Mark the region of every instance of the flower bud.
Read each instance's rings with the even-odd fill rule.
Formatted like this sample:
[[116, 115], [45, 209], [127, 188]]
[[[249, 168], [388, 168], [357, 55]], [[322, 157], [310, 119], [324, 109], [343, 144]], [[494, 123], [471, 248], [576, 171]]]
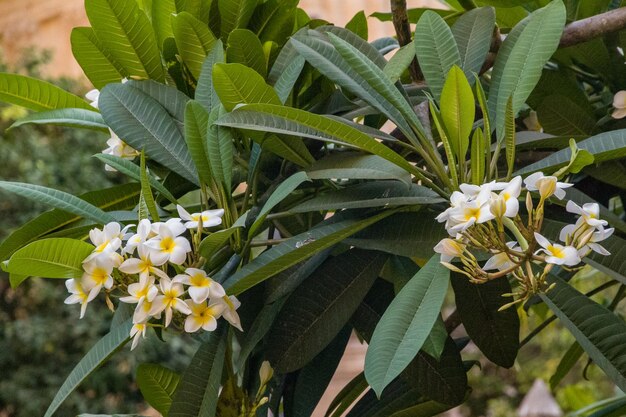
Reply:
[[506, 203], [505, 199], [501, 196], [491, 200], [490, 206], [490, 210], [493, 215], [497, 218], [501, 218], [505, 215], [507, 207], [506, 208]]
[[274, 372], [268, 361], [263, 361], [259, 371], [260, 381], [261, 386], [265, 385], [271, 380], [273, 376], [273, 372]]
[[545, 199], [553, 195], [556, 189], [557, 181], [556, 177], [545, 177], [536, 182], [537, 186], [539, 192], [542, 199]]
[[533, 205], [532, 196], [530, 192], [527, 192], [526, 197], [526, 207], [529, 214], [529, 215], [531, 214], [533, 209]]

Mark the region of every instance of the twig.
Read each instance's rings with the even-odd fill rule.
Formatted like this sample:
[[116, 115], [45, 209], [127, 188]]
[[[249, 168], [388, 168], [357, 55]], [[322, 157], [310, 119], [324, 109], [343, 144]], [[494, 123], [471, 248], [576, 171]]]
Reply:
[[620, 8], [597, 15], [573, 22], [566, 26], [563, 33], [559, 44], [559, 48], [563, 48], [585, 42], [598, 37], [624, 29], [626, 26], [626, 7], [620, 7]]

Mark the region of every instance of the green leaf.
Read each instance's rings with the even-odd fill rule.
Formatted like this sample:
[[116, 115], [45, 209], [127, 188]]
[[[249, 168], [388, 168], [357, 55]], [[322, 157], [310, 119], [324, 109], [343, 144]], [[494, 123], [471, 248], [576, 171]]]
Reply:
[[491, 117], [495, 117], [495, 125], [498, 139], [504, 138], [506, 103], [513, 96], [512, 108], [513, 114], [517, 114], [539, 80], [543, 67], [557, 48], [565, 22], [565, 8], [561, 0], [557, 0], [550, 3], [545, 7], [537, 10], [523, 20], [508, 34], [499, 51], [492, 72], [492, 79], [489, 94], [489, 112]]
[[398, 213], [346, 239], [344, 243], [366, 249], [379, 250], [401, 256], [429, 259], [434, 253], [433, 248], [437, 242], [447, 235], [443, 226], [435, 220], [435, 214], [430, 212], [420, 213], [411, 212], [409, 213]]
[[203, 63], [216, 42], [216, 38], [207, 26], [188, 12], [183, 12], [171, 17], [172, 28], [177, 48], [183, 61], [187, 66], [194, 77], [198, 79], [200, 75]]
[[377, 277], [387, 258], [384, 254], [357, 249], [353, 249], [326, 261], [306, 280], [290, 296], [271, 330], [272, 337], [267, 340], [266, 356], [273, 366], [279, 373], [287, 373], [301, 368], [308, 363], [331, 342], [348, 321]]
[[285, 41], [286, 37], [292, 33], [296, 17], [298, 0], [268, 0], [257, 6], [249, 23], [249, 28], [258, 35], [262, 42], [273, 41], [282, 45]]
[[424, 130], [415, 112], [407, 100], [401, 93], [391, 80], [386, 77], [382, 69], [378, 68], [370, 59], [356, 48], [332, 33], [328, 33], [330, 40], [341, 56], [350, 66], [353, 70], [361, 76], [378, 95], [384, 99], [383, 107], [387, 107], [387, 103], [400, 111], [400, 116], [396, 116], [387, 109], [387, 113], [391, 115], [391, 119], [398, 127], [404, 131], [406, 136], [410, 138], [415, 136], [413, 129], [419, 132], [423, 132]]
[[418, 353], [429, 334], [438, 316], [448, 287], [449, 277], [449, 271], [439, 263], [439, 256], [434, 256], [428, 262], [405, 286], [396, 297], [379, 322], [373, 335], [367, 353], [365, 361], [365, 375], [368, 381], [379, 397], [386, 386], [402, 372]]
[[455, 65], [448, 74], [441, 93], [441, 116], [449, 136], [451, 147], [459, 160], [465, 160], [469, 144], [469, 139], [474, 121], [475, 111], [474, 96], [470, 85], [461, 69]]
[[495, 13], [493, 8], [489, 7], [482, 7], [465, 12], [459, 17], [451, 28], [452, 33], [458, 46], [461, 63], [460, 65], [468, 81], [473, 84], [474, 80], [473, 73], [479, 73], [489, 51], [495, 23]]
[[328, 248], [363, 229], [392, 214], [394, 210], [388, 210], [368, 218], [362, 219], [351, 219], [334, 222], [330, 221], [325, 221], [307, 232], [297, 235], [278, 245], [271, 248], [240, 269], [226, 280], [224, 286], [229, 294], [237, 295], [242, 292], [308, 258], [323, 250]]
[[199, 102], [191, 100], [187, 103], [185, 114], [185, 139], [191, 155], [197, 169], [200, 180], [205, 184], [210, 184], [212, 176], [206, 146], [208, 138], [209, 118], [209, 114]]
[[514, 167], [515, 161], [515, 118], [512, 107], [513, 105], [513, 96], [511, 96], [507, 102], [505, 114], [504, 140], [505, 144], [505, 150], [507, 166], [507, 181], [511, 179]]
[[626, 323], [611, 311], [593, 301], [570, 286], [558, 277], [553, 276], [549, 278], [555, 286], [545, 294], [539, 294], [542, 299], [572, 334], [590, 357], [620, 389], [626, 390]]
[[44, 239], [33, 242], [24, 247], [13, 254], [5, 267], [6, 272], [23, 276], [31, 276], [47, 278], [80, 278], [83, 274], [82, 262], [94, 249], [93, 245], [78, 240], [63, 238], [55, 238], [53, 239]]
[[257, 135], [253, 135], [252, 139], [263, 145], [262, 149], [267, 152], [270, 152], [287, 160], [296, 164], [301, 167], [309, 167], [315, 160], [301, 138], [294, 136], [280, 136], [273, 134], [271, 134], [261, 138]]
[[571, 370], [576, 364], [582, 356], [584, 352], [583, 348], [581, 346], [578, 342], [574, 342], [566, 352], [559, 363], [556, 370], [550, 379], [550, 389], [554, 391], [559, 384], [563, 379]]
[[157, 1], [153, 1], [151, 9], [152, 23], [154, 30], [158, 47], [162, 50], [165, 39], [174, 37], [174, 33], [172, 29], [172, 15], [177, 13], [176, 3], [175, 0], [159, 0]]
[[520, 323], [518, 315], [515, 309], [511, 308], [502, 311], [498, 310], [512, 299], [503, 297], [503, 295], [512, 293], [511, 286], [506, 278], [495, 279], [482, 284], [475, 284], [470, 282], [467, 277], [452, 272], [451, 281], [455, 296], [457, 309], [468, 335], [488, 359], [499, 366], [509, 368], [513, 366], [519, 349], [519, 337]]
[[474, 131], [471, 142], [471, 168], [472, 184], [479, 185], [483, 184], [486, 169], [485, 152], [486, 147], [485, 140], [482, 129], [478, 128]]
[[[407, 10], [408, 18], [409, 22], [413, 23], [417, 22], [426, 11], [431, 11], [436, 13], [442, 17], [446, 17], [452, 14], [456, 14], [454, 10], [435, 9], [423, 8], [411, 8]], [[391, 22], [393, 19], [392, 13], [388, 12], [376, 12], [369, 15], [383, 22]]]
[[134, 80], [129, 80], [123, 85], [137, 89], [146, 94], [159, 103], [177, 123], [181, 131], [183, 131], [184, 116], [186, 104], [189, 100], [189, 97], [177, 89], [173, 87], [151, 80], [144, 80], [140, 81]]
[[446, 76], [454, 65], [461, 66], [461, 60], [458, 48], [450, 28], [444, 20], [435, 12], [430, 10], [423, 13], [416, 26], [415, 35], [416, 42], [414, 42], [416, 49], [417, 58], [429, 88], [437, 101], [439, 101], [445, 80]]
[[73, 55], [87, 77], [96, 88], [100, 89], [110, 83], [119, 82], [129, 74], [113, 57], [100, 41], [91, 27], [77, 27], [72, 30], [70, 37]]
[[299, 172], [292, 175], [280, 183], [269, 197], [259, 212], [255, 221], [250, 228], [249, 234], [253, 237], [258, 228], [263, 222], [267, 214], [275, 207], [297, 189], [300, 185], [306, 181], [311, 181], [305, 172]]
[[396, 179], [402, 181], [408, 186], [410, 183], [410, 176], [402, 169], [382, 158], [375, 155], [365, 155], [354, 152], [341, 152], [343, 153], [332, 154], [317, 161], [305, 170], [311, 179]]
[[0, 181], [0, 189], [11, 192], [28, 199], [75, 214], [102, 224], [115, 221], [111, 215], [83, 200], [70, 194], [57, 190], [36, 185], [16, 182], [12, 182]]
[[67, 397], [94, 371], [104, 363], [129, 340], [129, 333], [132, 326], [132, 320], [128, 320], [122, 325], [114, 329], [97, 342], [72, 370], [55, 396], [47, 410], [44, 417], [51, 417]]
[[124, 70], [129, 76], [153, 79], [162, 82], [166, 79], [156, 38], [148, 18], [139, 8], [135, 1], [117, 0], [86, 0], [85, 5], [86, 13], [96, 35], [103, 47]]
[[400, 48], [391, 58], [385, 66], [383, 70], [384, 74], [388, 77], [391, 82], [395, 82], [399, 80], [404, 72], [415, 58], [415, 47], [412, 42]]
[[115, 132], [132, 147], [138, 150], [145, 149], [146, 155], [198, 186], [197, 173], [187, 147], [180, 127], [165, 107], [147, 93], [130, 85], [112, 84], [107, 86], [102, 90], [99, 100], [101, 111], [105, 120], [109, 126], [115, 126]]
[[290, 213], [302, 213], [314, 211], [327, 211], [347, 209], [382, 207], [390, 207], [406, 205], [415, 205], [432, 204], [444, 202], [444, 200], [427, 187], [413, 184], [409, 187], [397, 181], [376, 181], [356, 185], [324, 193], [297, 205], [289, 210]]
[[224, 108], [222, 106], [214, 108], [209, 116], [207, 135], [205, 145], [205, 151], [208, 156], [211, 171], [213, 178], [224, 186], [225, 190], [231, 190], [234, 151], [233, 138], [232, 132], [228, 129], [214, 124], [217, 119], [226, 113]]
[[[96, 154], [93, 156], [104, 162], [125, 175], [137, 181], [141, 181], [141, 170], [139, 166], [128, 160], [113, 155], [103, 154]], [[153, 175], [148, 175], [150, 186], [162, 196], [174, 204], [178, 204], [176, 199]]]
[[[62, 210], [55, 209], [44, 213], [32, 220], [26, 223], [9, 235], [0, 245], [0, 261], [6, 260], [11, 255], [18, 249], [27, 244], [79, 221], [82, 217]], [[131, 208], [135, 206], [140, 193], [138, 184], [126, 184], [123, 185], [87, 193], [80, 196], [82, 200], [86, 201], [103, 210], [118, 210]]]
[[[455, 158], [455, 150], [453, 150], [453, 145], [448, 136], [443, 120], [439, 111], [437, 108], [433, 98], [429, 96], [429, 108], [436, 130], [443, 145], [448, 164], [449, 176], [452, 184], [452, 188], [456, 189], [458, 188], [459, 180], [463, 181], [463, 178], [459, 179], [457, 167], [457, 158]], [[458, 162], [463, 163], [465, 159], [458, 158]], [[456, 144], [457, 152], [460, 144]], [[460, 172], [463, 172], [462, 168]]]
[[[281, 69], [278, 77], [273, 84], [275, 90], [280, 100], [280, 102], [284, 104], [287, 100], [301, 73], [304, 67], [306, 60], [301, 55], [296, 55], [285, 67]], [[278, 63], [278, 58], [272, 68], [272, 72]]]
[[347, 384], [342, 389], [336, 396], [328, 408], [325, 417], [341, 417], [344, 413], [356, 399], [360, 397], [368, 387], [363, 371], [356, 376]]
[[175, 0], [176, 9], [180, 12], [187, 12], [204, 23], [205, 24], [209, 23], [210, 18], [209, 15], [213, 11], [211, 10], [213, 1], [199, 0]]
[[293, 417], [310, 417], [328, 386], [336, 370], [343, 355], [349, 340], [351, 332], [351, 327], [345, 326], [329, 345], [304, 367], [299, 372], [295, 385], [293, 397], [293, 402], [294, 406], [293, 413]]
[[236, 29], [231, 32], [228, 38], [227, 59], [229, 63], [238, 63], [248, 67], [254, 70], [264, 78], [267, 76], [267, 66], [262, 44], [258, 37], [251, 31], [247, 29]]
[[[602, 133], [591, 137], [577, 143], [578, 149], [586, 151], [593, 155], [595, 164], [611, 160], [623, 158], [626, 154], [626, 129], [621, 129]], [[567, 148], [553, 153], [547, 157], [525, 167], [517, 171], [514, 175], [524, 175], [541, 170], [547, 174], [553, 172], [569, 163], [571, 158], [571, 149]]]
[[582, 108], [568, 97], [563, 95], [555, 94], [544, 98], [541, 103], [537, 108], [537, 116], [541, 125], [545, 132], [558, 136], [581, 135], [589, 136], [595, 128], [596, 120], [592, 111]]
[[276, 133], [292, 134], [310, 138], [348, 144], [381, 157], [404, 169], [408, 172], [415, 172], [415, 168], [400, 155], [366, 134], [349, 126], [326, 117], [307, 112], [303, 110], [268, 104], [260, 105], [251, 104], [241, 107], [218, 120], [217, 124], [233, 127], [261, 131], [268, 131]]
[[148, 404], [163, 415], [167, 415], [172, 401], [172, 397], [180, 380], [180, 376], [176, 373], [158, 364], [149, 364], [145, 363], [139, 365], [137, 369], [136, 382], [144, 398]]
[[110, 132], [107, 126], [99, 113], [89, 110], [78, 108], [66, 108], [40, 112], [30, 114], [14, 122], [9, 129], [11, 129], [28, 124], [48, 124], [60, 126], [89, 129], [105, 132]]
[[213, 74], [213, 85], [222, 103], [228, 112], [232, 111], [237, 105], [254, 103], [273, 104], [279, 105], [281, 102], [273, 88], [265, 83], [264, 79], [255, 71], [240, 64], [218, 64], [214, 65]]
[[200, 346], [191, 360], [191, 362], [183, 374], [174, 393], [168, 417], [214, 417], [216, 409], [226, 350], [226, 326], [222, 324], [216, 330], [205, 336], [205, 341]]
[[368, 38], [368, 25], [366, 17], [364, 11], [360, 11], [354, 15], [352, 19], [346, 24], [345, 28], [351, 31], [366, 41]]
[[202, 64], [202, 68], [195, 93], [195, 100], [202, 104], [207, 112], [209, 112], [220, 103], [217, 93], [213, 85], [213, 71], [215, 63], [223, 63], [225, 59], [224, 55], [223, 44], [221, 40], [217, 40], [213, 45], [213, 47]]
[[219, 248], [221, 248], [237, 230], [237, 228], [230, 228], [228, 229], [222, 230], [212, 233], [203, 239], [200, 244], [198, 251], [199, 254], [208, 260]]
[[25, 76], [16, 74], [0, 73], [0, 101], [13, 104], [37, 111], [42, 111], [69, 108], [80, 108], [96, 112], [97, 110], [92, 107], [85, 100], [58, 87], [48, 82]]
[[143, 202], [146, 206], [151, 217], [153, 222], [159, 222], [160, 219], [157, 208], [156, 203], [152, 194], [151, 187], [146, 166], [145, 153], [144, 151], [141, 152], [140, 167], [140, 179], [141, 189], [140, 204]]
[[258, 0], [216, 0], [218, 3], [221, 21], [221, 39], [227, 39], [230, 33], [237, 28], [245, 28], [247, 25], [258, 3]]

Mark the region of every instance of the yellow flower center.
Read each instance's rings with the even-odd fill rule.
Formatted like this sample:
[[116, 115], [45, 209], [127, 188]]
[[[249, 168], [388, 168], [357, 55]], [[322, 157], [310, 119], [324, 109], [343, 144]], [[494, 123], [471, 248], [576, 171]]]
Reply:
[[561, 259], [565, 257], [564, 251], [560, 248], [556, 247], [552, 245], [548, 245], [547, 249], [552, 255], [553, 256]]
[[502, 196], [504, 200], [504, 201], [508, 201], [508, 199], [512, 196], [507, 192], [503, 192]]
[[190, 276], [190, 282], [192, 286], [201, 287], [206, 287], [210, 286], [210, 282], [209, 278], [203, 275], [198, 273]]
[[93, 270], [92, 277], [94, 281], [95, 281], [97, 285], [102, 285], [107, 281], [108, 277], [108, 273], [105, 269], [101, 268], [97, 268]]
[[99, 253], [105, 250], [105, 249], [110, 242], [111, 241], [107, 240], [101, 244], [99, 246], [98, 245], [94, 251]]
[[466, 208], [464, 213], [466, 221], [470, 221], [473, 218], [477, 220], [480, 214], [480, 207], [476, 207], [478, 208]]
[[175, 240], [170, 237], [165, 237], [161, 240], [160, 245], [161, 249], [165, 252], [170, 253], [174, 250], [175, 246], [176, 246], [174, 241]]

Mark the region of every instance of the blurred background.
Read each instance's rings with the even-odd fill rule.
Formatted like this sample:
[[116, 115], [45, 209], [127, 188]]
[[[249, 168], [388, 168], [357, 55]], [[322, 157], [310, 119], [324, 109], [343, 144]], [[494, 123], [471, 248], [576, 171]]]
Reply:
[[[110, 313], [103, 304], [92, 303], [85, 319], [78, 321], [78, 308], [64, 305], [65, 289], [62, 281], [31, 279], [15, 291], [9, 288], [7, 277], [0, 273], [0, 417], [26, 417], [41, 415], [69, 372], [87, 350], [109, 329]], [[0, 105], [0, 179], [33, 183], [78, 194], [124, 181], [118, 176], [104, 171], [102, 165], [90, 156], [105, 148], [106, 136], [98, 133], [50, 127], [28, 126], [6, 131], [12, 122], [26, 113], [22, 108]], [[72, 56], [69, 38], [72, 27], [88, 25], [82, 0], [0, 0], [0, 70], [45, 78], [81, 96], [91, 88]], [[157, 362], [179, 371], [184, 368], [196, 346], [191, 339], [173, 338], [166, 343], [151, 338], [132, 354], [126, 348], [84, 383], [80, 390], [71, 395], [57, 415], [72, 416], [81, 413], [134, 413], [156, 415], [153, 410], [147, 410], [137, 389], [133, 384], [136, 365], [141, 362]], [[536, 379], [548, 380], [574, 339], [559, 327], [551, 325], [541, 336], [523, 348], [517, 366], [511, 370], [500, 369], [488, 363], [482, 363], [483, 377], [470, 376], [470, 384], [475, 388], [470, 402], [449, 415], [509, 417], [518, 416], [517, 408]], [[589, 380], [581, 378], [585, 364], [583, 360], [570, 374], [555, 397], [563, 411], [574, 410], [611, 395], [611, 386], [602, 379], [600, 372], [592, 367], [586, 375]], [[300, 4], [313, 18], [322, 18], [342, 26], [362, 9], [368, 16], [377, 11], [389, 11], [389, 0], [302, 0]], [[334, 395], [362, 369], [366, 347], [353, 337], [341, 365], [314, 417], [322, 416]], [[0, 242], [15, 228], [44, 211], [44, 207], [4, 193], [0, 197]], [[370, 40], [394, 34], [392, 24], [369, 18]], [[408, 0], [409, 7], [446, 7], [436, 0]], [[535, 316], [529, 319], [523, 315], [523, 332], [527, 332], [543, 319]], [[471, 344], [465, 351], [466, 359], [480, 358]], [[583, 286], [594, 287], [595, 281], [591, 276]], [[529, 360], [541, 355], [542, 361]]]

